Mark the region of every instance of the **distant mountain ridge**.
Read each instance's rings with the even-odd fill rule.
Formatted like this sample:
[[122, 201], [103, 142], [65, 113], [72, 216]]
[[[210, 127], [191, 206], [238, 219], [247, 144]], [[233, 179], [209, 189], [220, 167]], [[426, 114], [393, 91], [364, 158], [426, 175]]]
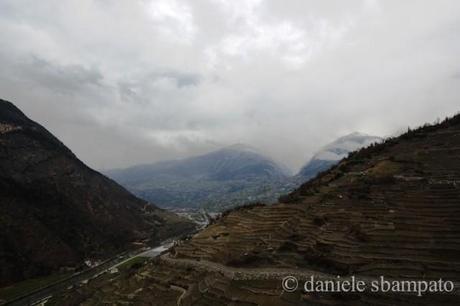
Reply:
[[216, 211], [221, 211], [236, 206], [253, 202], [262, 202], [271, 203], [276, 201], [278, 197], [291, 191], [306, 181], [313, 178], [319, 173], [328, 169], [344, 157], [350, 152], [381, 140], [379, 137], [356, 132], [342, 137], [327, 145], [315, 154], [308, 164], [304, 166], [298, 174], [293, 176], [287, 168], [274, 161], [253, 147], [242, 144], [236, 144], [202, 155], [179, 160], [164, 161], [152, 164], [135, 166], [124, 169], [109, 170], [104, 172], [110, 177], [143, 199], [157, 203], [163, 207], [174, 208], [194, 208], [203, 207]]
[[148, 165], [135, 166], [131, 168], [105, 171], [106, 174], [139, 196], [147, 200], [163, 204], [163, 206], [190, 207], [197, 207], [202, 204], [217, 205], [221, 202], [231, 201], [242, 204], [248, 202], [273, 198], [271, 191], [274, 185], [287, 178], [290, 174], [286, 168], [260, 153], [255, 149], [246, 145], [238, 144], [202, 155], [181, 160], [166, 161]]
[[82, 264], [85, 259], [104, 259], [131, 248], [133, 242], [156, 243], [172, 235], [193, 229], [193, 224], [142, 200], [135, 197], [115, 182], [86, 166], [60, 141], [43, 127], [25, 116], [19, 109], [9, 102], [0, 99], [0, 275], [0, 286], [36, 276], [46, 275], [63, 267], [75, 267]]

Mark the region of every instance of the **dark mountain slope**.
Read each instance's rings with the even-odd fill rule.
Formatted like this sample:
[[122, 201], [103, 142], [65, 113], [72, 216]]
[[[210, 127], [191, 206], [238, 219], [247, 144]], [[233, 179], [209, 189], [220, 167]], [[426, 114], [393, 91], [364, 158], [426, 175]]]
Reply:
[[[460, 279], [460, 114], [437, 125], [424, 127], [377, 145], [355, 152], [335, 166], [282, 199], [284, 203], [267, 206], [259, 205], [230, 211], [191, 239], [176, 246], [171, 253], [137, 271], [115, 277], [108, 283], [104, 278], [83, 290], [74, 293], [71, 298], [94, 306], [102, 301], [117, 303], [128, 302], [127, 293], [136, 292], [129, 300], [139, 305], [175, 305], [179, 302], [183, 305], [311, 305], [459, 305], [460, 297], [458, 286]], [[310, 275], [336, 280], [336, 276], [348, 277], [352, 276], [369, 281], [383, 276], [388, 280], [449, 280], [457, 283], [457, 291], [450, 293], [426, 293], [420, 298], [415, 294], [372, 292], [368, 290], [362, 293], [321, 293], [283, 292], [281, 285], [282, 276], [298, 275], [300, 287]]]
[[191, 224], [170, 213], [161, 210], [133, 196], [116, 183], [84, 165], [73, 153], [43, 127], [27, 118], [19, 109], [9, 102], [0, 100], [0, 276], [0, 285], [35, 276], [49, 273], [63, 266], [76, 266], [86, 259], [105, 258], [132, 247], [131, 242], [145, 240], [154, 242], [191, 228]]
[[281, 182], [287, 178], [288, 173], [283, 167], [249, 147], [242, 145], [235, 145], [203, 155], [180, 160], [160, 162], [155, 164], [136, 166], [125, 169], [107, 171], [106, 174], [140, 197], [166, 207], [193, 207], [206, 206], [212, 209], [220, 209], [229, 205], [233, 206], [253, 201], [274, 200], [281, 192]]

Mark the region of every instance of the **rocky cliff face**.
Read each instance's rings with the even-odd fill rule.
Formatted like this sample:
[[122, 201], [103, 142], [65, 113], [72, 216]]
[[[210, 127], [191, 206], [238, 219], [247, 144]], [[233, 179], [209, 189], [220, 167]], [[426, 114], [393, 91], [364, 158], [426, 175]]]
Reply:
[[172, 214], [168, 213], [133, 196], [119, 185], [83, 164], [73, 153], [43, 127], [29, 119], [17, 108], [9, 102], [0, 99], [0, 285], [35, 276], [47, 274], [64, 266], [76, 266], [87, 258], [102, 259], [132, 247], [131, 243], [137, 241], [156, 242], [170, 235], [191, 229], [192, 225]]
[[416, 294], [388, 293], [303, 293], [299, 291], [288, 293], [281, 289], [281, 277], [291, 274], [305, 280], [309, 274], [329, 278], [356, 276], [363, 279], [377, 278], [381, 275], [388, 279], [407, 280], [436, 280], [440, 278], [460, 282], [460, 115], [440, 124], [421, 128], [401, 136], [356, 152], [336, 166], [282, 199], [283, 203], [268, 206], [258, 205], [229, 212], [190, 240], [180, 243], [172, 252], [136, 271], [110, 278], [110, 283], [104, 278], [85, 288], [66, 297], [92, 306], [104, 302], [161, 305], [407, 305], [458, 305], [459, 299], [458, 291], [450, 294], [427, 294], [418, 298]]

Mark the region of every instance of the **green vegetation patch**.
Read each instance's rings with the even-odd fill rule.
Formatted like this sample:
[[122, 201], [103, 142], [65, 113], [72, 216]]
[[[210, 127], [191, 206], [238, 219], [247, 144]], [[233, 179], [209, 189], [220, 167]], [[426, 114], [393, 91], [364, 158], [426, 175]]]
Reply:
[[139, 267], [145, 263], [148, 259], [149, 258], [145, 257], [137, 256], [127, 261], [119, 266], [118, 267], [119, 270], [130, 270], [128, 269]]
[[5, 300], [10, 300], [36, 290], [52, 284], [58, 281], [68, 277], [73, 273], [67, 273], [63, 274], [59, 273], [57, 274], [52, 274], [44, 277], [36, 278], [31, 279], [19, 282], [7, 287], [0, 288], [0, 299]]

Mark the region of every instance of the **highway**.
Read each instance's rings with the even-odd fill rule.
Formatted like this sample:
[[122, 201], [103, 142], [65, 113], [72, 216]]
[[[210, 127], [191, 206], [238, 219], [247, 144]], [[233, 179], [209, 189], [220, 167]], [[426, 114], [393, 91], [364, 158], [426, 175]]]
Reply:
[[[164, 241], [157, 247], [133, 251], [127, 251], [120, 254], [103, 262], [97, 266], [74, 274], [64, 279], [27, 293], [19, 297], [9, 300], [2, 304], [0, 303], [1, 306], [7, 305], [12, 306], [39, 305], [49, 300], [52, 296], [86, 282], [99, 276], [104, 273], [121, 265], [136, 257], [146, 257], [153, 258], [158, 256], [173, 246], [174, 240], [181, 238], [180, 237], [170, 238]], [[190, 234], [194, 234], [208, 225], [210, 220], [206, 216], [206, 221], [198, 228]]]
[[12, 300], [7, 301], [3, 305], [13, 306], [34, 305], [38, 305], [45, 302], [57, 293], [67, 290], [75, 286], [97, 277], [106, 272], [123, 264], [136, 257], [146, 257], [153, 258], [158, 256], [163, 252], [169, 249], [174, 244], [170, 239], [163, 242], [160, 246], [153, 248], [145, 249], [135, 252], [125, 252], [105, 261], [97, 266], [74, 274], [64, 279], [44, 287], [25, 294]]

